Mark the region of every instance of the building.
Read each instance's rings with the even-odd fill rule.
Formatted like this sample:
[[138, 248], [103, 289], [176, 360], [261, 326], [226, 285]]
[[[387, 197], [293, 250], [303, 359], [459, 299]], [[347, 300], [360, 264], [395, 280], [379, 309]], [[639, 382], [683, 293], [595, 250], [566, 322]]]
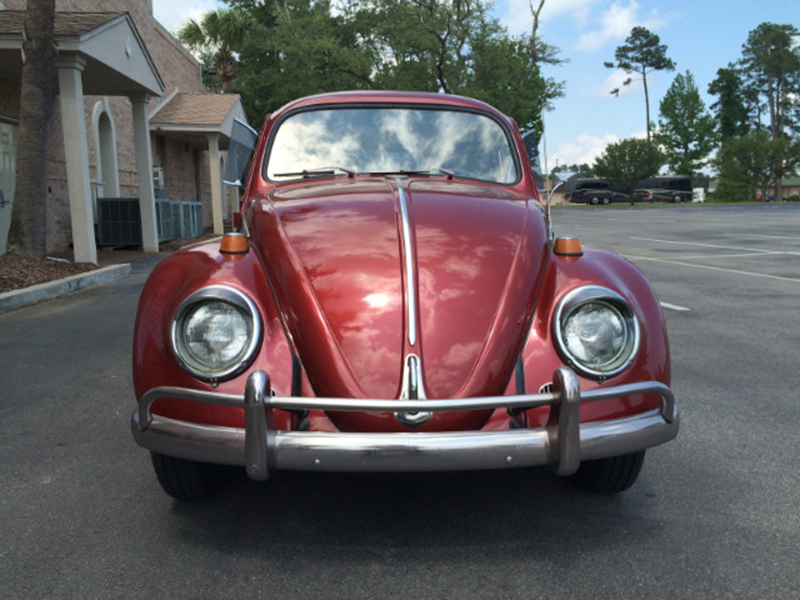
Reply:
[[[783, 200], [786, 200], [792, 198], [800, 197], [800, 177], [785, 177], [782, 181], [781, 195]], [[775, 194], [775, 186], [771, 186], [767, 188], [767, 196], [774, 198]]]
[[[138, 199], [141, 238], [139, 244], [145, 252], [157, 252], [165, 201], [189, 203], [202, 217], [202, 226], [220, 234], [235, 205], [235, 196], [229, 202], [221, 177], [233, 119], [247, 121], [238, 95], [211, 94], [202, 85], [200, 63], [153, 18], [152, 0], [56, 0], [55, 34], [57, 49], [54, 78], [54, 99], [48, 162], [47, 233], [48, 253], [73, 251], [76, 262], [97, 262], [97, 248], [102, 225], [98, 207], [112, 206], [112, 199]], [[19, 116], [22, 36], [25, 0], [0, 0], [0, 192], [0, 253], [4, 253], [13, 197], [16, 128]]]

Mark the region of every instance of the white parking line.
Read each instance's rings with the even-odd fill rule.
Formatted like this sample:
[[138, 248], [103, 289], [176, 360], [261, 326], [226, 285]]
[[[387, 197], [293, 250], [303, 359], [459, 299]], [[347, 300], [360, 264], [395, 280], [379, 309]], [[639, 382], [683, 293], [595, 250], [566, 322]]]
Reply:
[[625, 254], [624, 257], [630, 260], [637, 260], [648, 261], [685, 266], [690, 267], [724, 272], [747, 276], [786, 281], [794, 283], [800, 283], [800, 279], [796, 278], [745, 271], [734, 269], [711, 266], [666, 259], [629, 255]]
[[798, 240], [800, 240], [800, 236], [781, 236], [775, 235], [753, 234], [738, 234], [739, 237], [761, 238], [768, 239]]
[[630, 239], [636, 241], [644, 241], [667, 244], [671, 244], [685, 246], [693, 246], [713, 248], [719, 249], [738, 250], [762, 254], [787, 254], [786, 252], [763, 250], [752, 248], [733, 246], [709, 244], [696, 242], [691, 242], [659, 239], [630, 237]]
[[691, 311], [689, 308], [664, 302], [660, 302], [661, 307], [667, 309], [679, 312]]

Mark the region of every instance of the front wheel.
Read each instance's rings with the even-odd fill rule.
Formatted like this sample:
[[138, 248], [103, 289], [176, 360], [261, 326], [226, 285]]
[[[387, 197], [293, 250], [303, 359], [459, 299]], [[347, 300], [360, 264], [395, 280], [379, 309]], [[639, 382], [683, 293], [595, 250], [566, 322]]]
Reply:
[[582, 462], [578, 471], [572, 476], [577, 484], [583, 489], [587, 491], [606, 494], [614, 494], [622, 492], [630, 488], [637, 479], [642, 467], [646, 452], [642, 451], [626, 455], [591, 461]]
[[218, 493], [231, 477], [232, 469], [225, 466], [196, 462], [152, 452], [151, 459], [156, 476], [163, 490], [172, 497], [184, 501], [196, 501], [208, 498]]

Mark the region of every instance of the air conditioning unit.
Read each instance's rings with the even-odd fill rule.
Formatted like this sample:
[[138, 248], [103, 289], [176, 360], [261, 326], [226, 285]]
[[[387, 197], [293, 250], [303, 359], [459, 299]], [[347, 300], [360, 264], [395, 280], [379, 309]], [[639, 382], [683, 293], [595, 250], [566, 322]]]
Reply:
[[154, 167], [153, 170], [153, 179], [154, 189], [164, 189], [164, 171], [163, 167]]

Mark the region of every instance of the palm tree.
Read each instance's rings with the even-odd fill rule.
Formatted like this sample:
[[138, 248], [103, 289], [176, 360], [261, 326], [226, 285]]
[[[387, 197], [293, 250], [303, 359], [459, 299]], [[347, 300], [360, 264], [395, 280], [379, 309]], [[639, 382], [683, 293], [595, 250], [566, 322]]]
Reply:
[[48, 149], [52, 103], [52, 75], [55, 50], [54, 41], [55, 0], [28, 0], [24, 25], [18, 142], [16, 162], [17, 168], [9, 244], [18, 253], [33, 256], [44, 256], [46, 252], [46, 214]]
[[245, 11], [219, 9], [207, 13], [199, 20], [190, 19], [177, 33], [178, 40], [187, 45], [190, 49], [203, 54], [209, 54], [213, 59], [217, 75], [221, 81], [223, 93], [232, 93], [233, 89], [232, 84], [236, 71], [236, 48], [241, 46], [242, 40], [253, 25], [252, 17]]

